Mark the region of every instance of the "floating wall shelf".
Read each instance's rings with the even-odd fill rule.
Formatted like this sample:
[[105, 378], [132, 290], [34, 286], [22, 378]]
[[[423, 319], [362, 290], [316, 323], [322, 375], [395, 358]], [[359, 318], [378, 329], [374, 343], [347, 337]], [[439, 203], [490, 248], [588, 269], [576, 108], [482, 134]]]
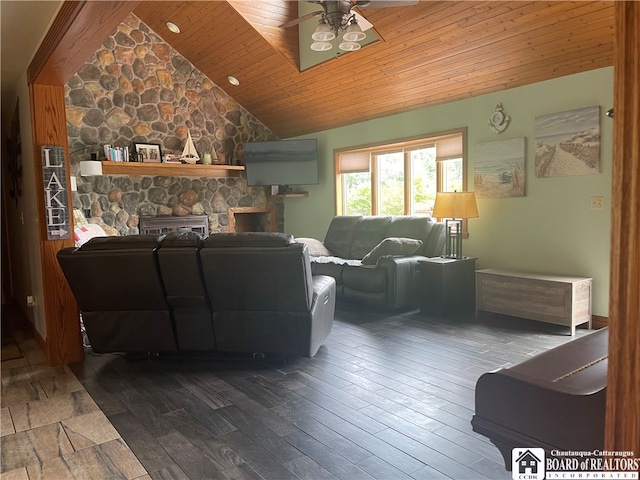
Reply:
[[283, 194], [278, 194], [272, 195], [272, 197], [289, 198], [299, 198], [308, 197], [310, 193], [306, 192], [297, 192], [293, 193]]
[[159, 163], [119, 162], [112, 162], [106, 161], [102, 163], [102, 170], [104, 175], [135, 175], [158, 176], [178, 176], [201, 177], [236, 177], [240, 175], [240, 172], [245, 170], [245, 166], [223, 165], [202, 165]]

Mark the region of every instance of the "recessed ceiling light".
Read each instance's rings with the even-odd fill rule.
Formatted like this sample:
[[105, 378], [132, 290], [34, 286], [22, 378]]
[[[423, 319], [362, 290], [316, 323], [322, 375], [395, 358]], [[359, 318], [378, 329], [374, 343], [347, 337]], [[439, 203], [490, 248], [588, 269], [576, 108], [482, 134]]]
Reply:
[[166, 24], [168, 29], [172, 32], [178, 34], [176, 33], [180, 33], [180, 29], [177, 25], [172, 22], [167, 22]]
[[235, 77], [231, 75], [230, 74], [227, 78], [230, 84], [235, 85], [233, 86], [237, 86], [240, 84], [239, 80]]

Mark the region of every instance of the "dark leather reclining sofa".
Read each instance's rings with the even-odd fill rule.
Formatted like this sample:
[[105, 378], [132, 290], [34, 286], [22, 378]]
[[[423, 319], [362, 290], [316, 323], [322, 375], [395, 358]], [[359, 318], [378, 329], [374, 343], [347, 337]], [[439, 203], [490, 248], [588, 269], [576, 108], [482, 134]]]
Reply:
[[425, 257], [441, 256], [445, 245], [445, 224], [434, 221], [431, 217], [417, 216], [337, 216], [332, 219], [323, 242], [324, 252], [312, 251], [311, 263], [313, 275], [327, 275], [336, 279], [338, 299], [387, 310], [404, 309], [417, 306], [417, 263]]
[[272, 354], [284, 356], [314, 356], [331, 331], [335, 307], [335, 280], [327, 276], [312, 275], [307, 247], [294, 241], [291, 235], [280, 233], [226, 233], [213, 235], [203, 240], [195, 232], [185, 232], [166, 236], [144, 235], [93, 238], [79, 248], [69, 247], [58, 252], [57, 258], [80, 308], [89, 341], [95, 352], [149, 352], [216, 351]]

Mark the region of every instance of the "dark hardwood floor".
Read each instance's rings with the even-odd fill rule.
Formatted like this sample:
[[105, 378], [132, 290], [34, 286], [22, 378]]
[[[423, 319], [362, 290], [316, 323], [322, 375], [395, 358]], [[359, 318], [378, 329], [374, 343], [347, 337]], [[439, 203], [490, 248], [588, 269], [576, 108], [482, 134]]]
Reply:
[[[422, 317], [417, 311], [388, 316], [343, 306], [338, 308], [331, 336], [314, 358], [282, 359], [208, 355], [168, 356], [97, 355], [88, 353], [84, 361], [70, 366], [88, 392], [102, 409], [153, 479], [385, 479], [510, 479], [497, 449], [485, 438], [472, 431], [470, 421], [474, 411], [474, 383], [483, 372], [510, 365], [571, 340], [567, 328], [487, 314], [477, 319], [472, 315], [455, 318]], [[588, 331], [577, 330], [577, 337]]]

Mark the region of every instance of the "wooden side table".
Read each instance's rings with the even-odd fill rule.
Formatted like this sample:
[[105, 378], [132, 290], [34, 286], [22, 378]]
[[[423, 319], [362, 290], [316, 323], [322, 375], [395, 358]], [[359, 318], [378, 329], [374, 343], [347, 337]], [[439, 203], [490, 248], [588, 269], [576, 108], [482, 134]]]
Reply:
[[419, 283], [417, 295], [420, 300], [420, 309], [421, 313], [441, 315], [453, 312], [473, 312], [475, 303], [475, 269], [476, 257], [466, 257], [462, 259], [435, 257], [418, 262], [418, 273]]

